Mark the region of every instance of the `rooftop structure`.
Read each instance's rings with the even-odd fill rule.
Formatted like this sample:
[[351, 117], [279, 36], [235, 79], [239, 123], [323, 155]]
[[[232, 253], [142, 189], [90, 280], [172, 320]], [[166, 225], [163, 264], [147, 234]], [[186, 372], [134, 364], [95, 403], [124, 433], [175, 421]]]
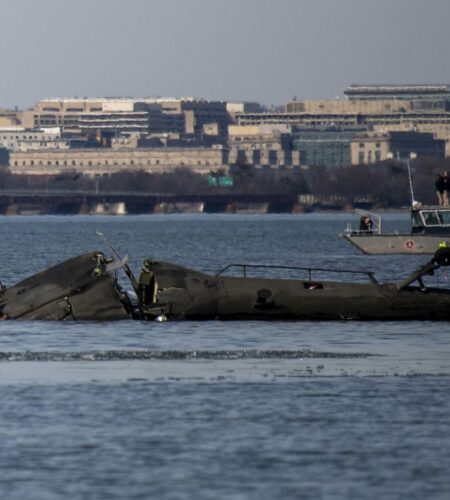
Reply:
[[450, 91], [450, 88], [448, 84], [351, 84], [344, 90], [344, 94], [348, 96], [360, 98], [363, 96], [371, 97], [369, 96], [407, 96], [410, 98], [419, 95], [448, 95]]
[[410, 84], [396, 85], [392, 84], [366, 85], [358, 85], [354, 84], [347, 87], [344, 91], [349, 100], [396, 100], [419, 101], [425, 101], [450, 102], [450, 86], [447, 84]]

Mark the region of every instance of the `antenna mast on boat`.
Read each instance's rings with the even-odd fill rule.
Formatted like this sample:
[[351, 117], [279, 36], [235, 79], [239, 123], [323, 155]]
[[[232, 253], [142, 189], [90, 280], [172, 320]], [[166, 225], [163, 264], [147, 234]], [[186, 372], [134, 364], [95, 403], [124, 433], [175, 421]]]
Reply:
[[410, 165], [410, 161], [411, 160], [407, 159], [406, 164], [407, 165], [409, 181], [411, 198], [411, 206], [413, 206], [415, 201], [414, 196], [413, 188], [411, 170]]
[[[411, 168], [410, 163], [410, 159], [413, 159], [417, 157], [416, 153], [411, 152], [406, 160], [406, 164], [408, 173], [410, 191], [411, 199], [411, 206], [413, 206], [415, 202], [414, 195], [412, 180]], [[399, 163], [405, 163], [405, 160], [400, 157], [400, 153], [398, 150], [396, 153], [396, 158]], [[392, 154], [391, 158], [395, 157]]]

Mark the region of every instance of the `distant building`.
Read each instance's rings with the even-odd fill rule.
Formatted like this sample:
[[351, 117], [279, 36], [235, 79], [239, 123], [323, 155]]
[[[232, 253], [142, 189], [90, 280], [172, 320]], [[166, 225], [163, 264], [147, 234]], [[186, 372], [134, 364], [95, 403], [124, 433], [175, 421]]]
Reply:
[[274, 111], [268, 111], [270, 112], [250, 113], [237, 114], [237, 119], [238, 125], [243, 126], [278, 125], [282, 125], [318, 127], [341, 126], [353, 126], [362, 123], [362, 116], [358, 113], [344, 113], [338, 112], [329, 114], [327, 113], [288, 112]]
[[301, 128], [308, 127], [322, 129], [337, 127], [345, 129], [361, 126], [380, 132], [389, 132], [393, 131], [433, 133], [436, 138], [446, 141], [446, 156], [450, 156], [450, 87], [446, 85], [351, 85], [344, 91], [348, 99], [340, 99], [316, 101], [294, 100], [286, 103], [284, 112], [245, 112], [236, 114], [236, 119], [239, 125], [287, 124]]
[[[235, 102], [211, 101], [190, 97], [174, 98], [76, 98], [39, 100], [33, 109], [22, 111], [0, 110], [0, 146], [11, 151], [10, 166], [18, 170], [39, 168], [50, 170], [57, 168], [98, 168], [105, 171], [138, 167], [168, 169], [184, 166], [195, 169], [220, 168], [227, 165], [246, 164], [272, 168], [295, 167], [301, 165], [334, 167], [359, 163], [375, 163], [398, 153], [402, 155], [410, 151], [419, 156], [442, 158], [442, 150], [450, 157], [450, 85], [414, 85], [349, 85], [344, 92], [346, 98], [327, 100], [289, 100], [283, 108], [267, 110], [254, 102]], [[82, 157], [85, 148], [87, 156]], [[68, 150], [65, 157], [62, 150]]]
[[330, 127], [295, 127], [293, 134], [293, 146], [295, 150], [299, 151], [302, 159], [302, 164], [311, 167], [321, 166], [330, 167], [339, 167], [351, 165], [351, 146], [352, 140], [368, 128], [360, 126], [346, 127], [328, 126]]
[[285, 109], [286, 113], [301, 113], [306, 119], [309, 114], [311, 117], [318, 116], [331, 120], [338, 121], [343, 117], [351, 116], [354, 121], [358, 121], [359, 116], [370, 115], [381, 115], [386, 114], [412, 112], [413, 110], [411, 103], [407, 101], [395, 101], [387, 99], [379, 100], [346, 100], [336, 99], [334, 100], [302, 100], [290, 101], [285, 104]]
[[9, 151], [5, 148], [1, 148], [0, 146], [0, 166], [5, 167], [7, 167], [9, 164]]
[[210, 101], [199, 99], [190, 99], [181, 100], [165, 101], [162, 104], [162, 109], [166, 114], [170, 114], [169, 108], [176, 112], [181, 112], [185, 118], [185, 128], [184, 132], [188, 134], [203, 135], [203, 126], [207, 124], [217, 123], [218, 127], [218, 132], [221, 137], [226, 138], [228, 126], [230, 122], [230, 118], [227, 111], [226, 102], [222, 101]]
[[302, 164], [312, 167], [318, 166], [335, 167], [362, 164], [372, 164], [392, 158], [407, 158], [413, 152], [418, 158], [431, 157], [437, 159], [443, 159], [445, 154], [445, 141], [436, 139], [429, 133], [405, 132], [388, 132], [384, 133], [361, 127], [346, 128], [332, 127], [318, 129], [310, 128], [297, 128], [293, 133], [293, 147], [301, 152]]
[[61, 141], [61, 134], [59, 128], [45, 129], [26, 129], [22, 127], [0, 127], [0, 148], [5, 148], [11, 151], [23, 151], [43, 149], [64, 149], [69, 147], [68, 141]]
[[355, 137], [351, 144], [351, 164], [369, 164], [374, 163], [392, 158], [408, 158], [412, 155], [418, 158], [431, 158], [441, 160], [445, 158], [445, 141], [434, 138], [433, 134], [429, 133], [407, 132], [390, 132], [386, 133], [372, 132], [368, 132]]
[[0, 109], [0, 127], [14, 127], [21, 126], [21, 119], [19, 118], [19, 114], [17, 111]]
[[377, 101], [381, 100], [402, 101], [407, 101], [411, 103], [413, 110], [450, 110], [450, 86], [446, 84], [396, 84], [360, 85], [354, 84], [347, 87], [344, 92], [350, 101]]
[[260, 103], [254, 102], [248, 102], [245, 101], [241, 102], [226, 102], [226, 109], [228, 113], [232, 114], [248, 112], [260, 112], [262, 111]]
[[34, 108], [23, 113], [24, 127], [36, 128], [60, 127], [63, 134], [75, 135], [84, 133], [95, 134], [117, 135], [123, 132], [133, 132], [138, 131], [143, 133], [164, 132], [175, 132], [202, 136], [204, 124], [217, 123], [220, 136], [226, 137], [227, 129], [230, 119], [225, 102], [219, 101], [207, 101], [202, 99], [186, 98], [175, 99], [169, 98], [143, 98], [139, 99], [125, 98], [118, 99], [110, 98], [69, 98], [65, 99], [44, 99], [37, 102]]
[[227, 170], [227, 163], [226, 150], [220, 146], [208, 148], [173, 148], [169, 147], [157, 148], [140, 148], [136, 149], [126, 148], [121, 149], [105, 148], [73, 149], [64, 150], [16, 151], [10, 153], [9, 162], [9, 170], [15, 174], [38, 175], [53, 175], [66, 172], [74, 172], [86, 174], [110, 174], [125, 171], [139, 171], [159, 173], [170, 172], [177, 168], [185, 167], [195, 172], [208, 174], [210, 171]]
[[388, 133], [372, 132], [366, 132], [355, 136], [350, 144], [350, 163], [353, 165], [372, 164], [392, 158], [390, 137]]
[[262, 108], [260, 104], [256, 102], [226, 102], [226, 108], [230, 118], [230, 124], [237, 125], [237, 115], [244, 113], [254, 113], [254, 112], [258, 113], [262, 111]]
[[285, 167], [296, 167], [300, 166], [300, 152], [292, 150], [291, 131], [291, 127], [284, 125], [280, 125], [272, 126], [267, 125], [263, 126], [229, 126], [228, 137], [229, 156], [228, 159], [230, 165], [237, 164], [246, 164], [261, 167], [270, 167], [274, 168]]

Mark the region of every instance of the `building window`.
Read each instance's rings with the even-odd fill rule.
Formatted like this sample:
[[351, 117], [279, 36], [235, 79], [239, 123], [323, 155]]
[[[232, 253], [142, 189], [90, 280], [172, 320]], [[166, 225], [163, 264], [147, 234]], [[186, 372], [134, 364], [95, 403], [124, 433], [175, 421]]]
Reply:
[[375, 151], [375, 161], [378, 162], [381, 160], [381, 152], [379, 151]]
[[364, 162], [364, 152], [359, 152], [358, 158], [358, 162], [359, 164], [363, 164]]

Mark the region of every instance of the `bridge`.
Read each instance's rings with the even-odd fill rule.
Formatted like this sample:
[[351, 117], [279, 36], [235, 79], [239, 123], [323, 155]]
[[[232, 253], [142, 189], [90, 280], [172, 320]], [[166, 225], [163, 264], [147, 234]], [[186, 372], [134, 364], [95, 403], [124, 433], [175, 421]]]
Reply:
[[[114, 214], [143, 214], [167, 212], [198, 212], [215, 213], [248, 211], [253, 212], [288, 213], [311, 208], [301, 204], [297, 195], [260, 195], [238, 194], [207, 194], [191, 195], [169, 194], [148, 194], [140, 192], [110, 192], [35, 190], [0, 190], [0, 214], [7, 215], [36, 213], [49, 214], [93, 214], [97, 213]], [[330, 208], [341, 208], [337, 206]]]

